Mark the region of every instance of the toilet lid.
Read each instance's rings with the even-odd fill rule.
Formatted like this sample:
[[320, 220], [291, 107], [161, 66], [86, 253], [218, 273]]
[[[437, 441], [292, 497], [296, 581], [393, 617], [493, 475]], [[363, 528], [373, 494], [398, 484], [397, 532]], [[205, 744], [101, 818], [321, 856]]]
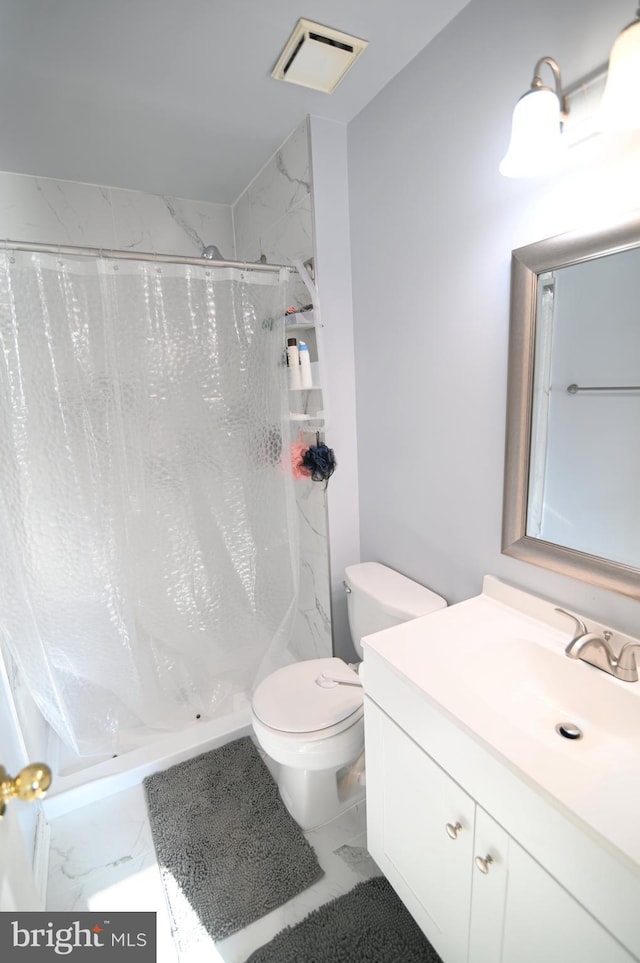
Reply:
[[260, 721], [271, 728], [284, 732], [301, 733], [316, 731], [334, 726], [362, 708], [363, 702], [362, 687], [339, 684], [332, 688], [321, 687], [316, 681], [321, 673], [333, 670], [339, 672], [350, 671], [342, 659], [328, 658], [303, 661], [280, 669], [271, 674], [256, 688], [252, 702], [253, 712]]

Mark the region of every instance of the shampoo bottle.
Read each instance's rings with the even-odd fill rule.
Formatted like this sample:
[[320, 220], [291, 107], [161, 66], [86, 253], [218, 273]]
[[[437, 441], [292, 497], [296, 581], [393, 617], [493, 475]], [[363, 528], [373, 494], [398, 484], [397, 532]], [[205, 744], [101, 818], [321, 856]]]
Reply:
[[310, 355], [308, 346], [305, 342], [301, 341], [299, 345], [300, 374], [301, 380], [301, 387], [304, 389], [310, 389], [313, 387], [312, 380], [312, 373], [310, 359]]
[[299, 353], [296, 338], [289, 338], [287, 342], [287, 357], [289, 389], [299, 389], [302, 387], [301, 382], [301, 370]]

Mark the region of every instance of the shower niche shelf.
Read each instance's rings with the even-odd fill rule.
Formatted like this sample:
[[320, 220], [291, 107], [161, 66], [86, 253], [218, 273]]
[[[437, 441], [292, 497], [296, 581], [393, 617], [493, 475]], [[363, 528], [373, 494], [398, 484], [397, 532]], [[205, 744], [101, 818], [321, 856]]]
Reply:
[[287, 332], [295, 330], [306, 329], [311, 329], [315, 328], [315, 319], [314, 310], [311, 310], [292, 313], [285, 316], [285, 328]]
[[311, 387], [289, 387], [289, 395], [290, 421], [293, 429], [322, 430], [324, 426], [324, 418], [321, 374], [314, 311], [308, 310], [287, 315], [285, 319], [285, 347], [288, 338], [295, 337], [298, 343], [303, 342], [307, 344], [311, 363]]
[[289, 387], [289, 392], [293, 394], [294, 396], [302, 393], [314, 391], [321, 391], [322, 387], [320, 381], [320, 364], [316, 361], [311, 361], [311, 374], [312, 382], [310, 387]]
[[[303, 341], [308, 345], [312, 363], [318, 361], [318, 346], [316, 334], [316, 326], [313, 309], [308, 311], [298, 312], [285, 316], [285, 347], [286, 345], [286, 340], [291, 337], [296, 337], [298, 342]], [[314, 388], [317, 382], [314, 379]]]

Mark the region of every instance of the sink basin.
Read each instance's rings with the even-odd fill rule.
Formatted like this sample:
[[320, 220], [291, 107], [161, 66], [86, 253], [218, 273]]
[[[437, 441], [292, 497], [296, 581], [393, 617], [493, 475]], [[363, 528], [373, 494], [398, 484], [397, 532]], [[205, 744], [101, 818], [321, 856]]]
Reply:
[[[515, 729], [559, 752], [572, 753], [572, 761], [587, 765], [597, 765], [608, 770], [623, 765], [637, 765], [640, 749], [640, 698], [634, 683], [620, 682], [598, 669], [579, 660], [568, 659], [563, 648], [550, 648], [522, 637], [498, 637], [483, 646], [461, 646], [457, 659], [465, 687], [481, 688], [489, 708]], [[581, 730], [581, 738], [569, 739], [559, 734], [556, 727], [563, 723], [573, 724]]]
[[[632, 852], [640, 864], [640, 827], [637, 818], [640, 803], [640, 684], [621, 681], [583, 661], [570, 658], [564, 653], [574, 629], [569, 618], [555, 611], [555, 604], [508, 585], [491, 576], [485, 576], [482, 595], [363, 639], [365, 695], [379, 658], [518, 775], [556, 801], [623, 852]], [[615, 632], [610, 641], [616, 652], [630, 637]], [[558, 731], [559, 724], [568, 724], [570, 735], [575, 727], [580, 737], [571, 740]], [[601, 633], [605, 628], [589, 619], [589, 629]]]

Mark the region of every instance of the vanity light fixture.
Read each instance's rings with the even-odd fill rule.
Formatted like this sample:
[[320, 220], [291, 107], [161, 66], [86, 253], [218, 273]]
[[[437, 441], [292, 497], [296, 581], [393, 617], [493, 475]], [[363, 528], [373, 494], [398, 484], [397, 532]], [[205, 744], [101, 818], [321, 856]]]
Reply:
[[628, 131], [640, 128], [640, 7], [636, 13], [636, 19], [627, 26], [618, 36], [611, 50], [606, 85], [599, 112], [598, 127], [602, 132]]
[[[568, 137], [562, 132], [574, 98], [583, 98], [579, 127], [582, 132], [589, 124], [589, 133], [640, 130], [640, 7], [635, 18], [618, 36], [612, 48], [608, 65], [595, 71], [566, 91], [562, 90], [560, 72], [557, 62], [550, 57], [543, 57], [536, 64], [530, 90], [521, 97], [514, 108], [511, 139], [508, 150], [499, 167], [500, 173], [509, 177], [529, 177], [548, 172], [557, 166], [567, 145]], [[585, 117], [585, 107], [595, 92], [595, 87], [603, 84], [606, 75], [606, 83], [599, 107], [588, 112], [590, 116]], [[541, 67], [546, 64], [552, 70], [554, 81], [554, 90], [544, 85], [540, 76]]]
[[[530, 90], [525, 93], [516, 104], [513, 114], [511, 139], [508, 150], [499, 167], [500, 173], [508, 177], [528, 177], [544, 173], [557, 164], [564, 148], [561, 136], [561, 123], [568, 113], [566, 99], [562, 92], [560, 69], [556, 61], [550, 57], [543, 57], [536, 64]], [[554, 80], [554, 89], [544, 85], [540, 75], [542, 67], [546, 64], [550, 67]]]

